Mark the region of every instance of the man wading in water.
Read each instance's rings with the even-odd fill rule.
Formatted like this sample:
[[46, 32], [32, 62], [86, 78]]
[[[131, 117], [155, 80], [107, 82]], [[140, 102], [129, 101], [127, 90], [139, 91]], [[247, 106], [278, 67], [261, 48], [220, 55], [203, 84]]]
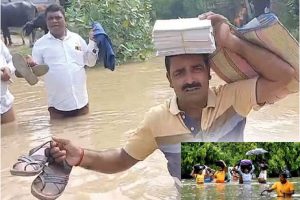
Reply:
[[214, 28], [217, 47], [225, 47], [245, 58], [255, 69], [259, 77], [228, 84], [215, 88], [209, 89], [210, 71], [207, 61], [208, 54], [186, 54], [169, 56], [165, 58], [166, 70], [166, 75], [170, 85], [174, 90], [176, 95], [162, 104], [151, 108], [129, 139], [124, 147], [103, 151], [91, 151], [72, 144], [69, 140], [53, 138], [50, 152], [57, 162], [65, 161], [72, 166], [77, 166], [104, 173], [115, 173], [126, 170], [138, 162], [144, 159], [157, 149], [161, 150], [167, 159], [169, 172], [176, 180], [180, 179], [180, 142], [189, 141], [243, 141], [246, 116], [253, 109], [275, 101], [278, 95], [286, 86], [295, 75], [295, 71], [289, 64], [270, 52], [241, 39], [232, 34], [223, 16], [209, 12], [198, 17], [202, 19], [210, 19]]

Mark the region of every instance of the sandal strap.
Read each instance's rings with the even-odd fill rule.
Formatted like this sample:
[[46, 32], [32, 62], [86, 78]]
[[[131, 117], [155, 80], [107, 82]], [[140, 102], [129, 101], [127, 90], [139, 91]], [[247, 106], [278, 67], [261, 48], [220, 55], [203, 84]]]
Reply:
[[50, 146], [50, 142], [52, 141], [49, 141], [45, 142], [42, 144], [34, 148], [29, 151], [29, 155], [31, 155], [37, 151], [45, 146], [49, 143], [49, 148]]
[[31, 156], [27, 155], [23, 155], [19, 157], [18, 160], [19, 161], [28, 163], [37, 164], [44, 164], [46, 163], [48, 158], [43, 155], [37, 155]]
[[34, 164], [40, 164], [40, 161], [35, 159], [31, 156], [25, 155], [23, 155], [19, 157], [18, 160], [18, 161]]
[[26, 171], [26, 169], [29, 165], [30, 166], [35, 170], [38, 170], [44, 163], [40, 161], [38, 161], [31, 157], [32, 156], [22, 155], [24, 156], [20, 156], [18, 159], [18, 162], [13, 165], [13, 168], [17, 165], [21, 163], [26, 163], [26, 165], [24, 167], [24, 171]]
[[[58, 191], [58, 193], [61, 193], [64, 189], [68, 182], [69, 178], [69, 176], [59, 176], [52, 174], [48, 174], [52, 172], [49, 172], [44, 171], [36, 178], [39, 178], [41, 180], [41, 184], [42, 186], [41, 191], [43, 191], [48, 183], [53, 184], [55, 185]], [[59, 186], [62, 185], [64, 186]]]
[[60, 176], [52, 174], [45, 173], [44, 172], [42, 176], [44, 179], [44, 183], [51, 183], [58, 184], [62, 184], [66, 185], [68, 183], [69, 177], [68, 175], [64, 175]]
[[28, 156], [35, 160], [43, 163], [46, 163], [48, 159], [48, 157], [44, 155], [30, 155], [32, 156]]

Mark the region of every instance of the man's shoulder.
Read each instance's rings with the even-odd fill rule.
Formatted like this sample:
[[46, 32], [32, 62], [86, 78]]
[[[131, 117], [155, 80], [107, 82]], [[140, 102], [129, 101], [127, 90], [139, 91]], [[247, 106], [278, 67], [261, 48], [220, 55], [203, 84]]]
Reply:
[[288, 184], [292, 186], [295, 184], [289, 181], [287, 181]]
[[230, 87], [230, 84], [232, 83], [226, 83], [228, 84], [224, 84], [216, 86], [210, 87], [210, 90], [217, 96], [219, 96], [222, 95], [224, 92], [227, 93], [231, 91], [226, 88]]
[[238, 89], [248, 88], [248, 86], [252, 86], [256, 84], [257, 78], [256, 76], [255, 78], [242, 80], [239, 80], [231, 83], [227, 83], [216, 86], [211, 87], [210, 89], [217, 95], [221, 95], [223, 93], [232, 93], [236, 91]]
[[44, 35], [35, 42], [33, 47], [40, 45], [46, 42], [49, 38], [49, 34], [46, 34]]
[[149, 109], [145, 114], [145, 120], [149, 122], [149, 123], [153, 123], [155, 122], [159, 123], [161, 121], [165, 121], [169, 119], [173, 116], [172, 115], [169, 109], [170, 101], [171, 100], [166, 100], [165, 102], [154, 106]]
[[158, 115], [163, 115], [171, 113], [169, 111], [169, 107], [170, 101], [169, 99], [167, 100], [163, 103], [156, 105], [150, 108], [148, 112], [148, 115], [153, 115], [157, 116]]
[[222, 85], [221, 85], [210, 87], [210, 90], [214, 92], [216, 94], [220, 92], [225, 86], [226, 85], [228, 84], [224, 84]]
[[75, 37], [83, 39], [78, 33], [73, 32], [69, 30], [68, 29], [68, 33], [71, 37]]

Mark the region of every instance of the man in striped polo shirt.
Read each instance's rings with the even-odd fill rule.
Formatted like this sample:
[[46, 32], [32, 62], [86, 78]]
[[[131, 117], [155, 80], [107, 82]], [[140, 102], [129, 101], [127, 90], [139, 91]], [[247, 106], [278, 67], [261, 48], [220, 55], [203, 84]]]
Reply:
[[231, 33], [228, 25], [223, 22], [225, 17], [209, 12], [203, 17], [211, 20], [216, 31], [222, 28], [222, 32], [215, 31], [215, 38], [218, 46], [228, 48], [248, 60], [259, 74], [259, 77], [228, 84], [215, 88], [209, 88], [210, 70], [207, 63], [208, 55], [204, 54], [188, 54], [168, 56], [165, 60], [168, 80], [175, 93], [174, 97], [162, 104], [149, 109], [141, 123], [131, 136], [123, 148], [115, 149], [99, 152], [89, 151], [73, 145], [69, 140], [55, 138], [52, 143], [51, 154], [58, 161], [66, 160], [69, 165], [78, 165], [85, 168], [105, 173], [115, 173], [128, 169], [139, 161], [143, 160], [157, 149], [161, 150], [167, 159], [169, 172], [174, 177], [180, 180], [180, 142], [204, 141], [225, 142], [229, 141], [234, 142], [243, 141], [246, 116], [252, 110], [269, 103], [273, 103], [295, 74], [294, 69], [287, 63], [275, 55], [264, 49], [256, 46], [237, 37]]

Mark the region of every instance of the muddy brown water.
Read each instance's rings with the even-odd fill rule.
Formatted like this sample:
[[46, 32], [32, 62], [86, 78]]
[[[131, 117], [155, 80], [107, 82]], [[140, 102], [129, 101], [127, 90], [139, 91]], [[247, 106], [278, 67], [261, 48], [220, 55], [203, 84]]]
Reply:
[[[123, 146], [128, 136], [127, 131], [136, 127], [143, 118], [144, 113], [151, 107], [160, 103], [172, 96], [173, 92], [165, 77], [165, 71], [162, 58], [154, 58], [147, 62], [123, 65], [119, 66], [116, 71], [112, 72], [101, 67], [87, 70], [90, 111], [88, 115], [56, 122], [50, 122], [48, 113], [43, 78], [34, 86], [30, 86], [22, 79], [14, 79], [14, 83], [9, 86], [15, 98], [14, 106], [18, 121], [1, 127], [1, 181], [2, 200], [22, 199], [34, 199], [30, 192], [31, 183], [34, 177], [23, 177], [11, 176], [9, 170], [19, 155], [26, 153], [32, 148], [50, 139], [52, 135], [70, 139], [76, 144], [88, 148], [98, 150]], [[94, 172], [75, 167], [72, 172], [69, 183], [60, 199], [119, 199], [176, 199], [177, 191], [173, 184], [173, 179], [169, 176], [166, 166], [166, 160], [160, 151], [156, 151], [144, 161], [139, 163], [127, 171], [120, 173], [108, 175]], [[294, 94], [271, 106], [267, 106], [257, 112], [250, 112], [245, 132], [247, 141], [299, 141], [299, 129], [298, 94]], [[224, 83], [214, 75], [211, 86]]]

